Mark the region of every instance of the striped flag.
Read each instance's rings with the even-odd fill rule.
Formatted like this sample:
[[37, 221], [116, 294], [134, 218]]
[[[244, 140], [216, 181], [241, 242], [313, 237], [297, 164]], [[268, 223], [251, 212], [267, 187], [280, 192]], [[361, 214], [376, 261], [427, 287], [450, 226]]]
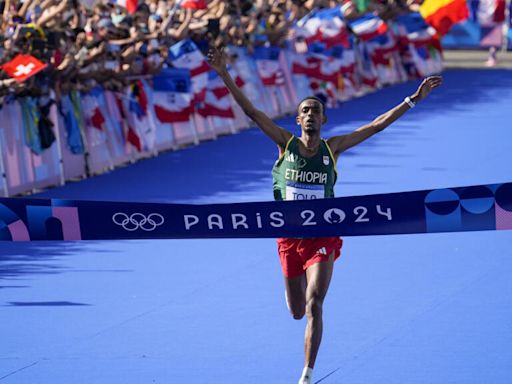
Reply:
[[[225, 85], [223, 81], [214, 71], [210, 71], [208, 81], [208, 90], [212, 92], [218, 99], [222, 98], [226, 96], [230, 93], [228, 89]], [[228, 71], [233, 79], [235, 80], [235, 84], [240, 88], [245, 87], [245, 81], [230, 67], [228, 67]]]
[[360, 39], [364, 41], [367, 41], [384, 34], [389, 30], [386, 24], [382, 19], [375, 15], [371, 14], [366, 14], [356, 19], [349, 21], [349, 26], [355, 35]]
[[469, 14], [468, 8], [465, 0], [425, 0], [420, 8], [420, 12], [424, 19], [437, 30], [438, 34], [445, 35], [450, 30], [453, 25], [468, 18]]
[[207, 92], [204, 102], [200, 103], [198, 110], [197, 110], [200, 115], [204, 117], [212, 116], [232, 119], [235, 118], [231, 103], [231, 99], [228, 97], [218, 98], [211, 92]]
[[302, 36], [308, 44], [315, 42], [321, 42], [326, 44], [327, 48], [340, 44], [348, 47], [348, 32], [342, 15], [341, 6], [337, 6], [333, 8], [314, 10], [297, 22], [296, 29], [296, 36]]
[[284, 78], [280, 65], [279, 60], [280, 48], [273, 46], [268, 47], [260, 46], [254, 49], [253, 57], [256, 63], [258, 73], [264, 85], [269, 86], [282, 85]]
[[317, 73], [318, 73], [320, 65], [320, 60], [313, 58], [308, 54], [301, 54], [299, 55], [295, 55], [293, 59], [292, 66], [292, 73], [294, 74], [301, 75], [312, 76]]
[[419, 12], [414, 12], [412, 13], [408, 13], [401, 15], [396, 18], [396, 24], [402, 28], [403, 32], [401, 36], [405, 43], [411, 43], [417, 46], [422, 46], [437, 41], [436, 30], [428, 24]]
[[[204, 117], [212, 116], [232, 119], [235, 117], [233, 112], [231, 99], [229, 96], [229, 91], [225, 86], [222, 80], [215, 71], [209, 71], [209, 78], [208, 87], [204, 101], [198, 104], [197, 112]], [[239, 87], [245, 84], [241, 78], [235, 74], [232, 68], [228, 70], [231, 76], [236, 78], [235, 81]]]
[[62, 96], [60, 103], [61, 108], [60, 108], [67, 135], [67, 143], [70, 150], [73, 154], [83, 154], [85, 150], [81, 130], [82, 119], [81, 114], [81, 110], [77, 111], [75, 109], [69, 93]]
[[187, 69], [166, 68], [161, 71], [159, 75], [155, 76], [153, 80], [154, 92], [153, 96], [155, 112], [159, 121], [165, 123], [184, 122], [188, 122], [193, 111], [191, 88], [190, 73]]
[[505, 0], [471, 0], [469, 3], [469, 19], [478, 22], [480, 25], [485, 26], [494, 25], [498, 23], [503, 23], [505, 20], [505, 14], [506, 4]]
[[169, 49], [169, 62], [176, 68], [189, 69], [192, 83], [191, 88], [194, 95], [194, 101], [198, 102], [204, 100], [206, 90], [208, 81], [208, 73], [210, 69], [205, 57], [194, 42], [190, 38], [179, 42], [173, 45]]
[[119, 95], [115, 95], [116, 102], [121, 118], [121, 123], [123, 126], [123, 131], [125, 135], [125, 140], [133, 146], [135, 147], [138, 152], [142, 152], [142, 141], [139, 135], [134, 126], [129, 123], [129, 118], [123, 103]]

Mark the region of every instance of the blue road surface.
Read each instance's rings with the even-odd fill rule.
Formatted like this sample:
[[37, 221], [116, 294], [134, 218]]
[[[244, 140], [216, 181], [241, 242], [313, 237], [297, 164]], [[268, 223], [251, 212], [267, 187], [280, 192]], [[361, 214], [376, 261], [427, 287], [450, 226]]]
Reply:
[[[303, 337], [305, 320], [295, 322], [287, 312], [282, 278], [274, 240], [185, 240], [0, 243], [0, 384], [51, 384], [242, 383], [296, 383], [303, 366]], [[324, 308], [324, 335], [314, 374], [315, 382], [353, 384], [512, 384], [512, 231], [346, 238]], [[340, 176], [336, 190], [338, 196], [370, 194], [512, 181], [512, 71], [446, 71], [444, 85], [385, 131], [341, 156], [338, 165]], [[39, 196], [75, 199], [205, 203], [272, 200], [271, 169], [278, 153], [274, 144], [255, 128], [154, 158], [106, 174], [45, 192]], [[414, 91], [419, 82], [410, 82], [344, 103], [339, 109], [329, 110], [325, 136], [349, 132], [397, 104]], [[279, 121], [279, 125], [298, 133], [293, 116]]]

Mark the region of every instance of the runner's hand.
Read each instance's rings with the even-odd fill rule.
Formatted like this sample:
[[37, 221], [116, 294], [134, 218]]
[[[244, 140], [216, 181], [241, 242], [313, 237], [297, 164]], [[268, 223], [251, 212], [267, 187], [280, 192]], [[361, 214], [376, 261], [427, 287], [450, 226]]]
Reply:
[[425, 78], [414, 95], [411, 98], [416, 102], [420, 101], [427, 97], [433, 89], [439, 87], [442, 83], [442, 76], [430, 76]]
[[209, 64], [212, 69], [219, 73], [226, 70], [226, 57], [224, 53], [224, 48], [219, 49], [214, 47], [210, 47], [208, 52], [207, 55], [207, 59]]

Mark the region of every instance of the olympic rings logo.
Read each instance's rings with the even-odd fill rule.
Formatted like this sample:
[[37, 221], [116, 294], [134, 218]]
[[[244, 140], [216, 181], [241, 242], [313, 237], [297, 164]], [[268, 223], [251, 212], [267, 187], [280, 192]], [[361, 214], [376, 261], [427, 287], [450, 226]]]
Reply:
[[149, 214], [147, 217], [141, 213], [134, 213], [129, 216], [127, 214], [120, 212], [113, 214], [112, 219], [115, 224], [120, 226], [127, 231], [135, 231], [139, 229], [146, 231], [152, 231], [164, 223], [164, 218], [161, 214], [153, 213]]

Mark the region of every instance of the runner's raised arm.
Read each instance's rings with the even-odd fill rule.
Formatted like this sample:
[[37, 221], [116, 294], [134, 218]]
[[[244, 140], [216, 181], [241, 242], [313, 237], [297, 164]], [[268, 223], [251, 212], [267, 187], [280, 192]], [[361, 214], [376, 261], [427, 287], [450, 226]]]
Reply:
[[207, 56], [210, 67], [217, 72], [233, 96], [235, 100], [240, 106], [247, 116], [253, 120], [263, 132], [271, 138], [280, 148], [284, 148], [289, 140], [292, 136], [290, 132], [278, 126], [264, 113], [256, 108], [251, 102], [243, 93], [232, 78], [227, 70], [226, 63], [226, 58], [224, 52], [215, 48], [210, 48]]
[[383, 130], [390, 125], [404, 114], [418, 102], [422, 100], [429, 95], [431, 91], [442, 84], [442, 77], [438, 76], [430, 76], [425, 78], [415, 93], [393, 108], [376, 118], [370, 123], [362, 126], [353, 132], [349, 134], [332, 137], [327, 141], [336, 159], [344, 151], [362, 142], [377, 133]]

